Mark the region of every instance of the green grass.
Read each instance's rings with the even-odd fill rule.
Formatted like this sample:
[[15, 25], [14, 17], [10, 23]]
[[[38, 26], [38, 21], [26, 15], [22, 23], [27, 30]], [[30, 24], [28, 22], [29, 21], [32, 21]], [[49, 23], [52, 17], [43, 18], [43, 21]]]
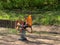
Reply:
[[18, 14], [13, 11], [10, 11], [0, 10], [0, 19], [5, 20], [16, 20], [20, 18], [25, 18], [23, 16], [25, 15], [18, 13]]
[[[45, 11], [47, 12], [43, 12], [39, 14], [32, 14], [33, 22], [33, 24], [37, 24], [48, 25], [60, 25], [60, 11]], [[5, 20], [13, 20], [24, 19], [24, 16], [30, 15], [28, 14], [23, 14], [25, 13], [21, 14], [20, 12], [18, 13], [13, 12], [15, 11], [10, 11], [0, 10], [0, 19]]]
[[8, 34], [18, 34], [19, 32], [15, 29], [9, 28], [8, 32], [10, 33]]

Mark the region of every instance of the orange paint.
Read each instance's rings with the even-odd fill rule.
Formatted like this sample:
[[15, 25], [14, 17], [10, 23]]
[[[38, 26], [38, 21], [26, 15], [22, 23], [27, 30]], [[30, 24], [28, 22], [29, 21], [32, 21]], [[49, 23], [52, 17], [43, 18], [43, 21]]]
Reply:
[[26, 23], [30, 26], [32, 26], [32, 17], [33, 16], [29, 15], [26, 20]]

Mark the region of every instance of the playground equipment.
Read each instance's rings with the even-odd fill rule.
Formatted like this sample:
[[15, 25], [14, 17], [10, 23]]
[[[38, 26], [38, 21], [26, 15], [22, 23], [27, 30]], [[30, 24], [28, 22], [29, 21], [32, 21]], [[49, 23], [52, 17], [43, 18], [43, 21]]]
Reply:
[[[27, 28], [29, 28], [27, 27], [31, 28], [31, 33], [32, 31], [32, 17], [33, 16], [29, 15], [28, 16], [25, 20], [25, 21], [27, 25], [26, 29]], [[16, 29], [18, 30], [20, 27], [19, 26], [22, 21], [23, 24], [22, 20], [18, 20], [17, 22], [16, 20]]]

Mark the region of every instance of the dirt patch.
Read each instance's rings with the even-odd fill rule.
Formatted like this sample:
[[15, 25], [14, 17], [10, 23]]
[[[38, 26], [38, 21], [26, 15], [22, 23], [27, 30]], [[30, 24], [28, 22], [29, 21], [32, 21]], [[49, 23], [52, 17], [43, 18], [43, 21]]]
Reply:
[[[27, 33], [26, 37], [28, 40], [29, 41], [25, 41], [17, 40], [21, 37], [20, 36], [19, 34], [10, 34], [6, 33], [8, 32], [8, 29], [6, 28], [0, 28], [0, 45], [60, 45], [60, 35], [58, 34], [55, 35], [53, 32], [53, 34], [49, 33], [51, 34], [47, 34], [50, 32], [48, 31], [52, 31], [52, 28], [57, 28], [56, 29], [56, 31], [60, 32], [59, 31], [60, 27], [48, 26], [35, 26], [34, 25], [33, 30], [39, 32], [40, 31], [44, 31], [48, 32], [48, 33], [38, 33], [40, 34], [32, 33]], [[55, 29], [53, 29], [54, 31]]]

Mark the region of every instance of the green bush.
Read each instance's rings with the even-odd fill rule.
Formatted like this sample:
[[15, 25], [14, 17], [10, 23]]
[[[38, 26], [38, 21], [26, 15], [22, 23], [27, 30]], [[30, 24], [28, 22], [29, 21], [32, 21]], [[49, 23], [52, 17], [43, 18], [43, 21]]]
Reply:
[[60, 5], [59, 0], [0, 0], [0, 9], [11, 9], [9, 10], [14, 9], [29, 10], [38, 10], [36, 9], [43, 10], [54, 10], [59, 9]]

